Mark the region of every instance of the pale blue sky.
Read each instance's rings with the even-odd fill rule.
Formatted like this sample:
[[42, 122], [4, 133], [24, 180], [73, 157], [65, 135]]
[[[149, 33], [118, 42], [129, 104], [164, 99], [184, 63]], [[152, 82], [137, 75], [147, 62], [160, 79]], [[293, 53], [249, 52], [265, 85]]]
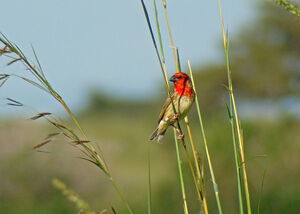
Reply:
[[[31, 0], [22, 1], [18, 0], [11, 0], [1, 2], [1, 12], [0, 31], [21, 47], [28, 56], [32, 56], [30, 44], [34, 46], [39, 57], [46, 75], [53, 86], [62, 95], [72, 108], [78, 110], [87, 102], [89, 91], [95, 89], [116, 96], [148, 99], [158, 94], [158, 90], [162, 82], [161, 73], [151, 41], [142, 9], [139, 0], [123, 0], [115, 1], [93, 0], [84, 1], [72, 0], [53, 0], [49, 1]], [[192, 65], [199, 65], [222, 59], [222, 52], [218, 51], [221, 37], [221, 32], [217, 0], [202, 1], [188, 0], [168, 0], [168, 7], [175, 43], [179, 48], [183, 67], [187, 59], [191, 59]], [[10, 80], [0, 90], [0, 98], [10, 97], [43, 111], [58, 111], [59, 107], [51, 97], [29, 85], [25, 85], [20, 81]], [[223, 0], [223, 10], [225, 23], [231, 36], [255, 17], [255, 0]], [[163, 30], [165, 49], [167, 53], [167, 65], [169, 75], [173, 72], [174, 67], [167, 32]], [[161, 21], [161, 28], [166, 28], [160, 0], [157, 0]], [[153, 5], [152, 0], [145, 0], [152, 17]], [[27, 72], [17, 66], [10, 68], [21, 74]], [[1, 73], [8, 70], [0, 59], [0, 69]], [[7, 108], [1, 99], [1, 112], [7, 112]]]

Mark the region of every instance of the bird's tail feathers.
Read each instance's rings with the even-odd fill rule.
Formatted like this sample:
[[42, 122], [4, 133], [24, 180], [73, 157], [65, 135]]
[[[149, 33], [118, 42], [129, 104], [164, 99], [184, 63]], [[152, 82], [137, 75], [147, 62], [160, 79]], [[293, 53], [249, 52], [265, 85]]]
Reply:
[[153, 132], [149, 138], [149, 141], [151, 141], [155, 140], [158, 136], [157, 137], [158, 133], [158, 128], [156, 128], [154, 132]]
[[160, 127], [156, 128], [154, 132], [153, 132], [149, 138], [149, 141], [157, 140], [158, 143], [162, 143], [161, 142], [164, 136], [166, 130], [162, 133], [158, 133], [159, 129], [159, 128]]
[[157, 139], [157, 143], [160, 143], [161, 145], [164, 135], [164, 133], [160, 135], [158, 135]]

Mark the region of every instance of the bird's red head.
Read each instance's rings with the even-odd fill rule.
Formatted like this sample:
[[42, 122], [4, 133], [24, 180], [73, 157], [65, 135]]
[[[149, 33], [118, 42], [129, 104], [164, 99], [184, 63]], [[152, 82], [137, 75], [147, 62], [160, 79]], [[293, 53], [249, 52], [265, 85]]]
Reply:
[[186, 73], [181, 72], [174, 74], [170, 79], [170, 81], [174, 83], [175, 88], [175, 92], [181, 96], [186, 96], [193, 97], [194, 95], [194, 94], [191, 82], [189, 77]]

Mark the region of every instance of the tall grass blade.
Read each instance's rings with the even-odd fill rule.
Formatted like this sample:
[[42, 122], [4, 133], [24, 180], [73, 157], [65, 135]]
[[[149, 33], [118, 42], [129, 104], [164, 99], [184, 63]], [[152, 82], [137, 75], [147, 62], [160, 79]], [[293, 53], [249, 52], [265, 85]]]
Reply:
[[188, 61], [188, 65], [191, 79], [193, 87], [195, 94], [195, 102], [197, 110], [198, 116], [202, 134], [204, 145], [206, 155], [212, 180], [213, 184], [213, 187], [216, 199], [218, 210], [219, 214], [222, 214], [222, 209], [220, 200], [219, 195], [218, 185], [217, 185], [213, 169], [211, 161], [210, 155], [207, 144], [206, 135], [203, 124], [200, 108], [199, 104], [198, 97], [195, 86], [192, 70], [191, 66], [190, 61]]
[[237, 179], [238, 190], [238, 194], [239, 204], [240, 214], [243, 214], [244, 212], [244, 208], [242, 194], [242, 186], [241, 181], [242, 179], [240, 169], [240, 158], [237, 149], [236, 137], [234, 121], [232, 105], [231, 98], [230, 99], [230, 105], [231, 106], [227, 107], [229, 114], [229, 118], [231, 126], [232, 136], [233, 147], [234, 153], [235, 163]]
[[266, 168], [263, 173], [262, 180], [261, 184], [260, 189], [258, 200], [257, 210], [257, 214], [260, 214], [260, 206], [262, 195], [264, 183], [266, 171]]
[[[218, 0], [220, 11], [220, 16], [222, 28], [222, 32], [224, 47], [226, 65], [227, 69], [228, 83], [230, 102], [232, 106], [235, 125], [235, 129], [233, 129], [234, 133], [236, 129], [237, 134], [240, 159], [243, 175], [243, 181], [244, 187], [248, 214], [251, 214], [251, 209], [250, 196], [249, 192], [247, 175], [245, 162], [245, 158], [243, 142], [242, 133], [236, 106], [235, 97], [233, 91], [233, 87], [232, 82], [230, 65], [229, 56], [229, 40], [227, 34], [225, 30], [222, 12], [221, 0]], [[240, 204], [241, 208], [242, 204]]]
[[181, 165], [180, 153], [179, 151], [177, 139], [176, 132], [174, 129], [174, 139], [177, 157], [177, 161], [179, 173], [180, 182], [181, 186], [183, 200], [184, 204], [183, 202], [184, 213], [187, 214], [189, 213], [188, 210], [187, 202], [186, 197], [184, 182], [183, 177]]
[[[188, 161], [188, 164], [190, 168], [192, 175], [193, 179], [196, 189], [198, 195], [199, 201], [201, 204], [201, 209], [205, 209], [205, 206], [207, 209], [207, 204], [203, 205], [203, 197], [204, 191], [199, 188], [195, 173], [193, 167], [192, 163], [190, 158], [186, 147], [184, 146], [185, 153]], [[159, 39], [159, 44], [161, 52], [162, 60], [164, 71], [164, 75], [167, 76], [166, 71], [166, 67], [165, 63], [163, 47], [161, 33], [159, 25], [158, 14], [157, 15], [156, 1], [154, 0], [155, 18], [156, 18], [157, 32]], [[177, 51], [177, 60], [179, 67], [179, 72], [180, 70], [179, 53], [177, 48], [173, 47], [171, 48], [175, 48]], [[190, 133], [189, 131], [189, 137], [192, 142], [192, 140], [191, 131]], [[181, 133], [182, 133], [179, 123], [177, 123], [178, 126]], [[185, 143], [183, 140], [183, 145], [185, 145]], [[206, 202], [205, 198], [204, 197], [204, 202]], [[167, 87], [168, 89], [168, 86]]]
[[[164, 79], [165, 83], [168, 93], [169, 96], [172, 101], [171, 97], [169, 85], [166, 73], [166, 69], [163, 66], [163, 65], [158, 49], [157, 45], [153, 32], [151, 24], [147, 10], [143, 0], [141, 0], [141, 2], [143, 9], [144, 14], [147, 22], [148, 28], [149, 29], [152, 41], [159, 63]], [[161, 49], [162, 51], [162, 46]], [[159, 35], [160, 37], [160, 34]]]
[[39, 60], [35, 50], [32, 44], [31, 46], [32, 50], [34, 54], [35, 59], [38, 64], [39, 70], [44, 78], [45, 79], [47, 78], [45, 76], [42, 68]]
[[[187, 115], [184, 119], [185, 119], [185, 121], [189, 137], [191, 145], [191, 147], [194, 159], [196, 171], [197, 171], [197, 181], [194, 181], [196, 185], [197, 189], [198, 196], [201, 203], [202, 212], [206, 214], [208, 214], [208, 208], [205, 194], [204, 181], [204, 177], [201, 171], [200, 158], [199, 154], [196, 150], [192, 135], [191, 130], [188, 119]], [[195, 176], [193, 172], [193, 177], [195, 177]], [[199, 188], [198, 186], [197, 184], [199, 184]], [[196, 180], [195, 178], [193, 179]], [[190, 164], [190, 161], [189, 162]]]
[[179, 51], [177, 47], [175, 47], [176, 52], [177, 60], [178, 71], [181, 72], [181, 66], [180, 62]]
[[[206, 203], [206, 199], [204, 195], [204, 191], [203, 186], [200, 182], [200, 188], [197, 181], [197, 180], [191, 160], [186, 147], [185, 141], [186, 140], [182, 139], [182, 143], [188, 163], [193, 179], [201, 206], [201, 209], [205, 211], [205, 213], [208, 213], [207, 205]], [[159, 43], [161, 52], [163, 67], [163, 71], [165, 79], [167, 79], [166, 68], [164, 56], [164, 54], [160, 30], [158, 17], [156, 5], [156, 1], [154, 0], [155, 17], [156, 19], [157, 31], [159, 39]], [[181, 72], [179, 54], [178, 50], [174, 45], [170, 27], [169, 25], [169, 34], [171, 38], [171, 43], [174, 55], [175, 64], [177, 69], [177, 72]], [[180, 134], [182, 134], [183, 133], [178, 120], [177, 121], [177, 126], [179, 130]], [[193, 142], [191, 132], [189, 129], [189, 137], [192, 144]], [[166, 80], [166, 85], [169, 95], [170, 95], [168, 82]], [[171, 99], [172, 103], [174, 112], [176, 113], [175, 107], [173, 102]], [[163, 2], [164, 7], [166, 10], [166, 2]], [[203, 180], [198, 178], [198, 181], [201, 182]], [[190, 127], [187, 124], [188, 128]], [[169, 21], [168, 19], [167, 17], [167, 21]]]
[[171, 30], [170, 22], [168, 14], [166, 0], [162, 0], [165, 14], [166, 19], [168, 28], [169, 36], [171, 44], [174, 60], [176, 67], [177, 72], [180, 72], [179, 64], [178, 63], [176, 51], [174, 47], [175, 47], [174, 42], [174, 41]]
[[156, 24], [158, 36], [159, 39], [160, 51], [162, 59], [162, 63], [165, 64], [164, 49], [163, 51], [162, 40], [160, 28], [158, 15], [156, 3], [156, 0], [153, 0], [155, 15]]
[[148, 163], [148, 195], [147, 199], [148, 209], [148, 214], [151, 214], [152, 206], [152, 202], [151, 181], [151, 154], [150, 156], [151, 152], [151, 145], [148, 141], [148, 153], [147, 155], [148, 159], [147, 157]]
[[120, 190], [118, 186], [112, 177], [110, 177], [110, 180], [115, 189], [123, 202], [124, 203], [126, 207], [128, 212], [131, 214], [133, 214], [133, 213], [130, 207], [125, 198]]
[[[165, 62], [165, 60], [163, 64], [157, 47], [157, 46], [153, 33], [153, 32], [149, 17], [146, 7], [143, 0], [141, 0], [141, 2], [143, 9], [144, 13], [147, 23], [151, 36], [152, 41], [156, 52], [157, 58], [158, 58], [162, 73], [165, 81], [165, 85], [168, 93], [168, 97], [170, 98], [174, 113], [176, 114], [176, 111], [174, 103], [171, 96], [170, 89], [167, 76]], [[180, 172], [181, 177], [180, 179], [181, 185], [182, 189], [181, 187], [183, 197], [184, 207], [185, 213], [188, 213], [186, 198], [186, 194], [185, 192], [183, 180], [182, 173], [181, 165], [178, 165], [178, 168]], [[179, 131], [180, 129], [180, 134], [182, 134], [182, 132], [178, 119], [177, 120], [177, 124]], [[181, 158], [178, 152], [180, 151], [176, 150], [177, 156], [177, 158]], [[182, 143], [185, 148], [186, 146], [184, 140], [182, 138]], [[161, 37], [160, 31], [159, 30], [158, 32], [160, 39]], [[175, 141], [177, 142], [176, 133], [175, 134]], [[161, 50], [163, 50], [162, 47], [162, 43], [160, 43], [161, 47]], [[154, 1], [154, 5], [156, 8], [156, 5]], [[156, 14], [156, 18], [158, 17]], [[157, 22], [158, 24], [158, 20], [157, 18]], [[177, 147], [178, 146], [177, 143], [176, 143]], [[178, 160], [179, 162], [181, 161], [179, 160]]]
[[[56, 127], [61, 130], [64, 135], [73, 141], [77, 144], [79, 149], [88, 157], [84, 159], [97, 165], [109, 178], [115, 189], [125, 205], [129, 213], [134, 214], [133, 213], [125, 199], [121, 193], [108, 168], [103, 157], [101, 150], [97, 151], [94, 147], [89, 141], [85, 133], [73, 113], [63, 99], [52, 87], [46, 78], [44, 74], [40, 63], [34, 49], [32, 46], [33, 51], [38, 67], [37, 67], [30, 62], [22, 51], [17, 45], [10, 42], [4, 34], [0, 33], [0, 42], [5, 46], [1, 49], [0, 56], [4, 55], [5, 56], [14, 59], [19, 59], [16, 61], [21, 61], [28, 71], [36, 78], [37, 82], [17, 75], [13, 75], [22, 79], [47, 92], [61, 104], [64, 108], [83, 137], [85, 139], [81, 140], [75, 131], [62, 124], [56, 122], [46, 118], [48, 122]], [[21, 104], [12, 100], [8, 100], [10, 101], [9, 105], [22, 106]], [[4, 78], [5, 74], [1, 74], [0, 78]], [[16, 55], [18, 57], [13, 57]], [[15, 61], [10, 63], [17, 62]]]

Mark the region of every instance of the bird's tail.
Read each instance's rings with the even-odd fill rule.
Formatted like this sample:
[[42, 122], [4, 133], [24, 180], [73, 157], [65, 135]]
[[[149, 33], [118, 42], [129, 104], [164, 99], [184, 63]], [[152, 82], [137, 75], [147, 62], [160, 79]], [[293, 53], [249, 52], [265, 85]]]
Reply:
[[159, 127], [157, 127], [154, 132], [153, 132], [149, 138], [149, 141], [157, 140], [157, 141], [159, 144], [162, 140], [166, 131], [166, 129], [163, 133], [159, 133]]

